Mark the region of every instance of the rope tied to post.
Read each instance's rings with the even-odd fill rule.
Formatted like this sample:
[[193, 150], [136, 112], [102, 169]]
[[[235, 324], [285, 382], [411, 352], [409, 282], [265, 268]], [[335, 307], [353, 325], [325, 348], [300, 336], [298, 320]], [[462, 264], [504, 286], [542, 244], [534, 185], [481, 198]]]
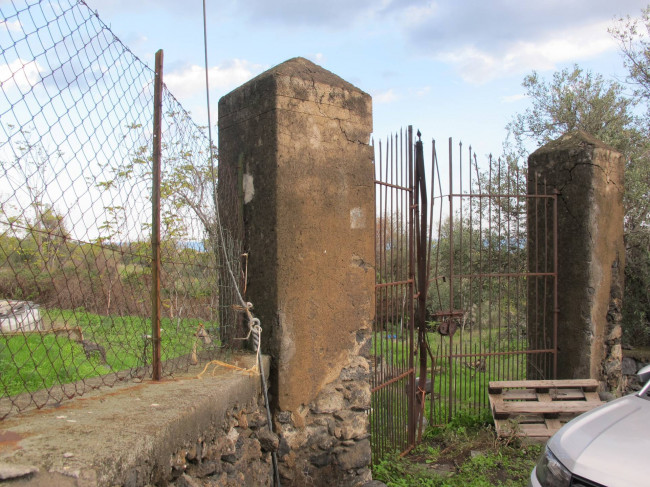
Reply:
[[213, 360], [207, 363], [202, 372], [197, 375], [197, 379], [201, 379], [210, 366], [215, 366], [211, 374], [214, 376], [219, 366], [233, 370], [240, 371], [252, 376], [257, 375], [260, 371], [259, 367], [261, 351], [261, 337], [262, 329], [260, 320], [253, 315], [251, 311], [254, 305], [250, 302], [246, 302], [244, 306], [232, 305], [232, 308], [237, 311], [246, 313], [248, 320], [248, 326], [249, 330], [247, 336], [240, 338], [234, 338], [237, 340], [247, 340], [252, 337], [253, 347], [256, 353], [256, 360], [254, 365], [249, 368], [244, 368], [218, 360]]
[[253, 315], [251, 311], [254, 305], [250, 302], [246, 302], [245, 306], [231, 305], [234, 310], [247, 313], [249, 331], [245, 338], [234, 338], [238, 340], [248, 340], [252, 334], [253, 347], [259, 357], [261, 344], [261, 337], [262, 329], [260, 320]]

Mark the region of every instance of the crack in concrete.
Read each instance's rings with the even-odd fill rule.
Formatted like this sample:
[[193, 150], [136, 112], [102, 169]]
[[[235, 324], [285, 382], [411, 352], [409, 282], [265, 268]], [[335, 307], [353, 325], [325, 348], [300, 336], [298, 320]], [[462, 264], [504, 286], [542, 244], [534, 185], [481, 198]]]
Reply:
[[346, 121], [346, 120], [337, 117], [333, 118], [322, 111], [321, 105], [326, 104], [323, 101], [326, 95], [325, 93], [320, 94], [316, 85], [316, 80], [312, 76], [310, 79], [312, 86], [312, 88], [318, 100], [316, 104], [320, 115], [326, 118], [330, 118], [338, 123], [339, 129], [349, 143], [355, 143], [361, 145], [367, 145], [362, 141], [357, 139], [351, 138], [343, 127], [342, 123]]
[[[562, 187], [558, 188], [560, 198], [559, 198], [562, 202], [567, 213], [570, 217], [576, 224], [580, 224], [581, 222], [577, 217], [571, 210], [571, 208], [566, 198], [564, 197], [563, 192], [566, 187], [574, 182], [574, 178], [573, 173], [579, 166], [589, 166], [600, 169], [606, 177], [609, 184], [610, 180], [605, 170], [598, 164], [593, 163], [589, 162], [576, 162], [572, 167], [568, 169], [568, 174], [569, 178]], [[594, 237], [591, 231], [587, 227], [587, 232], [589, 236], [590, 241], [593, 245], [594, 241]]]

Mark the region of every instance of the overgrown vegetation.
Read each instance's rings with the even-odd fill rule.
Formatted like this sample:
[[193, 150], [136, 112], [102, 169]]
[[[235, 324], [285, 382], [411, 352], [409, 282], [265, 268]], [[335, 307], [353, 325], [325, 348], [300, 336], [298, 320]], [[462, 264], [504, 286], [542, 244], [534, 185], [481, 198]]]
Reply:
[[[137, 147], [124, 162], [115, 167], [105, 168], [100, 177], [91, 174], [101, 168], [89, 165], [84, 176], [92, 185], [87, 191], [99, 190], [111, 204], [98, 200], [91, 209], [97, 217], [97, 235], [89, 236], [88, 222], [82, 219], [78, 208], [57, 208], [52, 201], [60, 201], [60, 166], [67, 164], [69, 157], [58, 151], [47, 150], [44, 141], [25, 128], [19, 128], [9, 143], [14, 154], [14, 161], [0, 160], [5, 171], [19, 182], [14, 195], [2, 195], [0, 203], [0, 299], [32, 300], [46, 308], [69, 309], [84, 308], [93, 313], [147, 316], [151, 315], [151, 257], [150, 222], [151, 203], [150, 188], [143, 196], [141, 184], [151, 178], [151, 159], [146, 146]], [[191, 240], [193, 219], [202, 222], [204, 235], [211, 235], [213, 221], [203, 214], [212, 210], [208, 200], [211, 187], [205, 179], [208, 172], [203, 157], [192, 158], [192, 152], [175, 146], [164, 148], [169, 155], [162, 184], [161, 299], [165, 313], [171, 318], [189, 316], [211, 319], [216, 301], [216, 260], [211, 239]], [[136, 198], [133, 193], [139, 195], [141, 206], [124, 206]], [[174, 114], [169, 114], [170, 125], [180, 123]], [[130, 126], [129, 133], [139, 127]]]
[[374, 479], [383, 481], [390, 487], [424, 486], [433, 487], [480, 487], [498, 485], [514, 487], [527, 485], [528, 478], [541, 451], [541, 445], [533, 444], [525, 444], [516, 438], [497, 439], [493, 426], [486, 417], [482, 417], [471, 414], [457, 414], [450, 423], [443, 427], [427, 429], [420, 444], [403, 458], [395, 454], [375, 464], [372, 469]]

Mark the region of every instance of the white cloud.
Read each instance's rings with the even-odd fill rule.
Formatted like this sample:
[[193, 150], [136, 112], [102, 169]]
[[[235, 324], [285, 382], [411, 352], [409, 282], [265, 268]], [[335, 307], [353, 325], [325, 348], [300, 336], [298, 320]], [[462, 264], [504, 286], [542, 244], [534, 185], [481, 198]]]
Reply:
[[515, 95], [510, 95], [501, 97], [501, 101], [508, 104], [511, 103], [515, 103], [521, 100], [528, 98], [528, 96], [524, 94], [513, 94]]
[[307, 58], [316, 64], [322, 65], [325, 61], [325, 55], [321, 53], [317, 53], [310, 56], [307, 56]]
[[41, 79], [40, 73], [44, 70], [36, 61], [27, 61], [19, 58], [8, 64], [0, 65], [0, 84], [5, 89], [15, 86], [22, 90], [24, 90], [36, 85]]
[[347, 0], [276, 0], [272, 1], [266, 0], [249, 0], [245, 2], [234, 2], [244, 15], [255, 21], [261, 21], [267, 24], [271, 22], [289, 26], [294, 29], [307, 26], [328, 27], [341, 30], [358, 19], [370, 16], [379, 9], [376, 0], [356, 0], [351, 2]]
[[8, 31], [14, 32], [18, 32], [22, 31], [22, 25], [20, 21], [18, 20], [14, 20], [16, 21], [1, 21], [0, 24], [4, 26]]
[[389, 89], [389, 90], [373, 94], [372, 97], [374, 103], [382, 104], [389, 103], [393, 102], [399, 99], [399, 96], [395, 93], [393, 89]]
[[400, 14], [402, 18], [402, 22], [407, 26], [419, 25], [424, 19], [434, 17], [440, 8], [440, 5], [435, 2], [431, 1], [423, 5], [415, 5], [407, 6]]
[[462, 0], [436, 0], [407, 5], [396, 13], [399, 28], [414, 48], [429, 57], [449, 63], [454, 66], [465, 80], [476, 84], [503, 76], [516, 75], [535, 69], [539, 70], [556, 69], [559, 62], [577, 62], [597, 56], [606, 51], [615, 49], [615, 44], [606, 30], [617, 16], [630, 14], [638, 17], [643, 6], [641, 0], [546, 0], [539, 2], [503, 0]]
[[[214, 66], [209, 69], [209, 78], [210, 88], [225, 91], [234, 88], [250, 79], [263, 70], [264, 66], [239, 59], [234, 59], [219, 66]], [[205, 71], [202, 66], [192, 65], [179, 70], [164, 74], [164, 80], [166, 85], [175, 96], [180, 99], [192, 96], [205, 90]]]
[[608, 22], [598, 22], [590, 25], [557, 31], [548, 31], [542, 38], [535, 40], [519, 40], [507, 44], [497, 49], [488, 50], [469, 46], [435, 56], [440, 60], [453, 64], [463, 79], [474, 84], [480, 84], [502, 76], [516, 75], [533, 70], [548, 70], [555, 69], [558, 63], [588, 59], [599, 55], [606, 51], [617, 48], [615, 43], [607, 33]]

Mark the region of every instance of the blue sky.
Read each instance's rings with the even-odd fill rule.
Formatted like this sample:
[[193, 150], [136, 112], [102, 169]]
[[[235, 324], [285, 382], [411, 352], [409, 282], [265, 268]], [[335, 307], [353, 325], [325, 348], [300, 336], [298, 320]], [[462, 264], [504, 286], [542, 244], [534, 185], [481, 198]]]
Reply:
[[[295, 56], [303, 56], [325, 67], [372, 95], [375, 135], [382, 137], [410, 123], [421, 130], [427, 138], [462, 140], [473, 145], [479, 154], [499, 153], [509, 119], [527, 107], [520, 81], [534, 69], [548, 78], [554, 71], [576, 63], [600, 73], [624, 80], [621, 56], [606, 29], [620, 16], [639, 16], [646, 0], [492, 0], [247, 0], [207, 1], [208, 42], [213, 122], [217, 120], [217, 99], [262, 71]], [[207, 122], [204, 98], [202, 7], [201, 1], [157, 0], [86, 0], [88, 4], [135, 54], [152, 66], [155, 50], [165, 50], [165, 83], [201, 125]]]
[[[483, 169], [489, 153], [499, 156], [506, 133], [505, 127], [515, 114], [523, 112], [531, 102], [523, 96], [522, 79], [534, 69], [547, 79], [557, 70], [576, 64], [623, 81], [626, 75], [617, 45], [607, 31], [621, 15], [638, 17], [647, 0], [261, 0], [208, 0], [208, 40], [213, 122], [216, 126], [218, 98], [261, 72], [292, 57], [303, 56], [332, 71], [372, 95], [375, 139], [384, 138], [409, 124], [422, 131], [424, 140], [437, 139], [438, 161], [447, 161], [447, 137], [473, 148]], [[76, 0], [0, 0], [0, 54], [1, 114], [0, 160], [6, 171], [0, 182], [0, 206], [26, 207], [30, 186], [50, 189], [48, 203], [70, 214], [70, 225], [96, 237], [105, 216], [96, 217], [115, 201], [117, 193], [103, 190], [87, 181], [105, 181], [114, 165], [131, 158], [133, 146], [124, 142], [126, 136], [121, 130], [132, 125], [143, 127], [142, 138], [150, 130], [151, 88], [151, 73], [134, 64], [124, 65], [112, 62], [124, 52], [94, 20], [84, 27], [77, 26], [89, 13], [85, 7], [76, 8]], [[155, 51], [165, 50], [164, 81], [200, 126], [208, 123], [205, 103], [202, 1], [195, 0], [86, 0], [87, 4], [133, 53], [153, 68]], [[25, 155], [20, 146], [22, 128], [41, 143]], [[140, 210], [146, 206], [127, 196], [134, 192], [128, 184], [122, 190], [126, 206]], [[30, 156], [36, 161], [47, 160], [49, 168], [31, 173]], [[108, 92], [99, 81], [105, 77], [119, 88]], [[77, 57], [74, 47], [84, 46], [91, 55]], [[442, 163], [440, 182], [446, 187], [447, 170]], [[88, 29], [102, 32], [90, 42]], [[86, 91], [83, 82], [93, 81], [93, 90]], [[135, 192], [146, 199], [147, 190]]]

